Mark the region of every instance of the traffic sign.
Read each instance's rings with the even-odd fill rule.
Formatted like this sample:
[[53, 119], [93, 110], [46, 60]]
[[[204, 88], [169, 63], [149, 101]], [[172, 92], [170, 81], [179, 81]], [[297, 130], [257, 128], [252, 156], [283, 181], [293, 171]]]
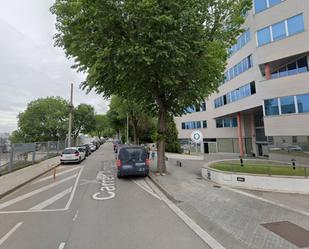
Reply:
[[201, 132], [202, 131], [196, 130], [192, 132], [191, 135], [191, 140], [195, 143], [201, 143], [203, 140], [203, 136]]

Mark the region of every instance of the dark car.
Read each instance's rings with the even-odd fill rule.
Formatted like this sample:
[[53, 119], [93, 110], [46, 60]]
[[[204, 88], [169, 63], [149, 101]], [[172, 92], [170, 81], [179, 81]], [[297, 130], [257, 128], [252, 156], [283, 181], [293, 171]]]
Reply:
[[80, 147], [84, 149], [85, 149], [87, 158], [90, 154], [91, 156], [91, 149], [89, 145], [87, 144], [84, 144], [77, 146]]
[[143, 147], [139, 146], [120, 146], [119, 149], [117, 157], [117, 175], [118, 177], [129, 176], [147, 176], [149, 172], [149, 159], [147, 154], [147, 150]]

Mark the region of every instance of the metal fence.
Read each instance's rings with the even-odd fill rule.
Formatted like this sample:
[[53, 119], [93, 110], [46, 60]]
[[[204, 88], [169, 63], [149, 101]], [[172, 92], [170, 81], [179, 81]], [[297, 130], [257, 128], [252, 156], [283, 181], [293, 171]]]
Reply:
[[9, 146], [6, 150], [0, 150], [0, 175], [3, 175], [19, 169], [56, 156], [59, 155], [66, 146], [66, 141], [49, 141], [47, 142], [26, 143], [18, 144], [13, 144]]

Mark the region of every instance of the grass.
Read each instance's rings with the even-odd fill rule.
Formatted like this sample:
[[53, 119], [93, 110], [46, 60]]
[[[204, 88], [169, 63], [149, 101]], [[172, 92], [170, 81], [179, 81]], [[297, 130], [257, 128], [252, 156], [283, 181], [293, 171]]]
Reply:
[[[304, 168], [300, 168], [298, 167], [294, 170], [292, 166], [285, 165], [283, 164], [281, 165], [277, 163], [275, 165], [274, 163], [262, 162], [256, 163], [258, 162], [244, 162], [244, 166], [242, 167], [239, 162], [220, 162], [212, 165], [211, 168], [229, 172], [249, 173], [251, 174], [272, 175], [294, 176], [305, 176], [305, 172]], [[307, 169], [307, 174], [309, 174], [309, 169]]]

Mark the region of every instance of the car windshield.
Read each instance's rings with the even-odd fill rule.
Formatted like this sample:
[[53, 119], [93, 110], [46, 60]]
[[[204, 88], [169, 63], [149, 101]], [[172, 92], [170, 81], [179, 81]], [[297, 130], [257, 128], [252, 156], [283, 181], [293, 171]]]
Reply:
[[120, 150], [119, 159], [122, 160], [127, 160], [142, 161], [146, 160], [147, 156], [147, 153], [145, 149], [139, 148], [124, 148]]
[[65, 149], [63, 152], [63, 154], [73, 154], [77, 151], [74, 149]]

